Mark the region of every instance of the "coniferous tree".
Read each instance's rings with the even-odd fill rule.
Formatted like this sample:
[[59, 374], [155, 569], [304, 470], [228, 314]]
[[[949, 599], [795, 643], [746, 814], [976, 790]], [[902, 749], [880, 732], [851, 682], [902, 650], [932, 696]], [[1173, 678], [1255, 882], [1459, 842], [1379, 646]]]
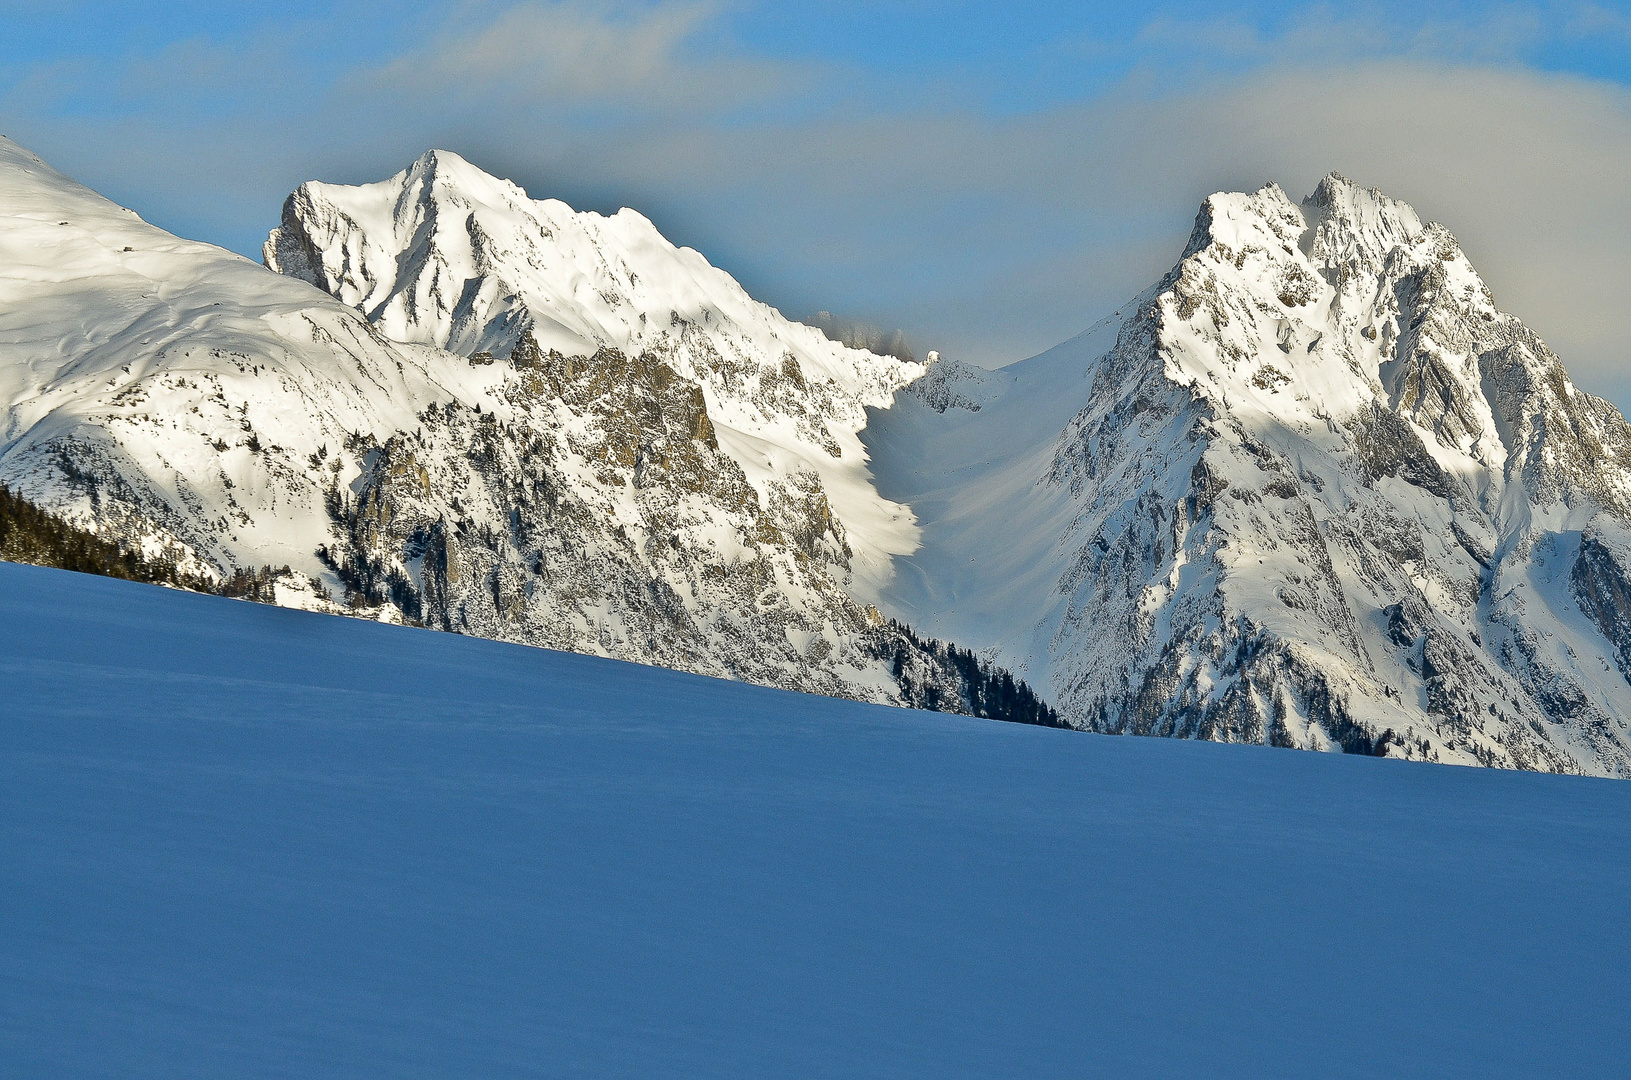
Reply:
[[201, 577], [178, 570], [173, 556], [148, 557], [133, 549], [84, 529], [40, 508], [0, 484], [0, 559], [142, 582], [163, 584], [210, 592], [210, 583]]
[[890, 619], [875, 631], [874, 655], [888, 660], [905, 705], [928, 710], [957, 712], [990, 719], [1055, 727], [1069, 727], [1024, 681], [1014, 679], [1011, 673], [985, 662], [969, 649], [921, 637], [906, 625]]

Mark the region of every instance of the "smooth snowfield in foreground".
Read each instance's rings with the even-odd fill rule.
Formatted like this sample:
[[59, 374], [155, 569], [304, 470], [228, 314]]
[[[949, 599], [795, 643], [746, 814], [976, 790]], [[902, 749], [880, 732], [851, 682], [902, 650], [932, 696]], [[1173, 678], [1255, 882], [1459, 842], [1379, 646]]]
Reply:
[[1626, 1075], [1631, 979], [1625, 901], [1631, 890], [1631, 783], [1151, 739], [1104, 737], [864, 706], [605, 661], [0, 564], [0, 1053], [8, 1077], [997, 1077], [1001, 1076], [1500, 1077]]

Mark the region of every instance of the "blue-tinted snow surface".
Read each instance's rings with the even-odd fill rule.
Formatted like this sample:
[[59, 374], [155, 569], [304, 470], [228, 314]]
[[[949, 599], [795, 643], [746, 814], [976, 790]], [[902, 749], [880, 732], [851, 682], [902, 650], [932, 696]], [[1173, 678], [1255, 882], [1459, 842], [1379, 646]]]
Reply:
[[1598, 1077], [1631, 1075], [1631, 784], [1408, 764], [1254, 748], [1091, 736], [848, 704], [610, 662], [270, 608], [39, 569], [0, 564], [0, 1070], [6, 1077]]

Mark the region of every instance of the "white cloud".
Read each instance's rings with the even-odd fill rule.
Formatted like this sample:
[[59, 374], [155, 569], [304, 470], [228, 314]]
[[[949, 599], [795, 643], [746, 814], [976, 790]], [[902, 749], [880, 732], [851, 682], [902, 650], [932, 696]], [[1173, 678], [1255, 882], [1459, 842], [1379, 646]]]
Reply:
[[[1152, 23], [1135, 47], [1136, 76], [1091, 99], [994, 115], [971, 96], [930, 95], [877, 69], [773, 65], [731, 43], [715, 7], [687, 2], [634, 8], [591, 4], [468, 5], [405, 53], [339, 74], [300, 68], [298, 50], [254, 52], [257, 85], [299, 84], [294, 101], [269, 91], [221, 116], [187, 108], [236, 73], [217, 50], [187, 47], [98, 75], [144, 109], [141, 121], [51, 111], [52, 94], [84, 91], [85, 69], [70, 62], [39, 71], [0, 103], [8, 133], [163, 224], [202, 223], [254, 251], [289, 188], [312, 176], [348, 182], [383, 178], [431, 144], [458, 150], [544, 196], [637, 206], [796, 316], [823, 307], [910, 331], [916, 341], [989, 363], [1011, 361], [1064, 339], [1144, 287], [1173, 262], [1204, 194], [1276, 180], [1296, 194], [1333, 168], [1390, 192], [1455, 230], [1503, 304], [1548, 338], [1585, 387], [1631, 405], [1631, 303], [1631, 93], [1622, 86], [1530, 71], [1510, 55], [1531, 9], [1503, 9], [1491, 20], [1395, 28], [1312, 9], [1273, 36], [1240, 24]], [[1613, 12], [1577, 5], [1552, 11], [1551, 33], [1601, 37], [1623, 31]], [[1188, 63], [1197, 53], [1229, 57], [1209, 68]]]
[[1631, 340], [1631, 306], [1621, 301], [1631, 276], [1631, 92], [1610, 85], [1518, 71], [1386, 61], [1317, 71], [1261, 69], [1249, 77], [1215, 81], [1164, 97], [1114, 98], [1018, 118], [994, 119], [969, 113], [860, 115], [748, 130], [690, 130], [602, 147], [602, 167], [705, 210], [718, 245], [742, 255], [782, 293], [816, 305], [795, 278], [827, 287], [829, 303], [865, 304], [868, 319], [906, 321], [919, 338], [936, 333], [987, 363], [1011, 359], [1052, 344], [1143, 287], [1174, 260], [1201, 197], [1218, 188], [1253, 188], [1270, 179], [1303, 194], [1333, 168], [1405, 199], [1457, 231], [1503, 303], [1549, 338], [1586, 384], [1623, 400], [1631, 395], [1623, 342]]
[[687, 0], [642, 7], [586, 3], [525, 3], [510, 7], [483, 24], [455, 23], [424, 46], [355, 78], [347, 92], [436, 97], [465, 104], [496, 98], [513, 107], [633, 106], [662, 113], [740, 107], [787, 91], [795, 75], [789, 67], [717, 52], [705, 58], [689, 53], [690, 42], [719, 19], [718, 4]]

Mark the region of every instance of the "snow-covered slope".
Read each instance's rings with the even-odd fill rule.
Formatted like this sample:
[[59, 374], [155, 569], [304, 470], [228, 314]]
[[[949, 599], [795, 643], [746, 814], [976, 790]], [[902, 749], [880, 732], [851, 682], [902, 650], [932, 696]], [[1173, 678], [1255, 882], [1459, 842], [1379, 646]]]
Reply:
[[405, 356], [380, 337], [364, 319], [305, 284], [278, 277], [225, 250], [178, 239], [60, 175], [18, 145], [0, 138], [0, 479], [26, 496], [91, 525], [141, 538], [150, 548], [171, 548], [185, 561], [219, 572], [233, 566], [288, 562], [301, 572], [319, 572], [315, 549], [330, 533], [322, 498], [350, 434], [394, 431], [410, 425], [417, 410], [470, 380], [466, 364], [438, 364], [427, 354]]
[[8, 1080], [191, 1077], [1045, 1077], [1598, 1078], [1622, 1075], [1631, 958], [1622, 919], [1631, 884], [1631, 784], [1152, 740], [1114, 739], [857, 705], [605, 661], [0, 564], [0, 1055]]
[[1500, 311], [1450, 233], [1397, 202], [1332, 175], [1300, 207], [1276, 187], [1208, 198], [1180, 264], [1114, 319], [1049, 353], [989, 376], [943, 379], [935, 392], [877, 417], [870, 432], [885, 495], [911, 503], [926, 526], [923, 549], [905, 559], [886, 604], [927, 629], [990, 650], [1051, 693], [1072, 723], [1101, 730], [1250, 741], [1551, 770], [1631, 775], [1630, 592], [1631, 428], [1613, 407], [1574, 388], [1555, 355], [1515, 318]]
[[[866, 606], [914, 535], [910, 512], [877, 496], [857, 434], [867, 404], [882, 403], [920, 367], [841, 346], [755, 302], [695, 253], [670, 246], [638, 215], [575, 215], [558, 203], [538, 203], [448, 154], [429, 154], [393, 183], [362, 190], [308, 187], [295, 198], [351, 199], [370, 230], [334, 240], [368, 269], [379, 264], [378, 244], [409, 243], [385, 262], [405, 268], [371, 310], [394, 341], [348, 303], [214, 247], [179, 240], [65, 178], [13, 143], [0, 143], [0, 483], [92, 529], [138, 543], [206, 575], [286, 563], [277, 597], [292, 605], [405, 615], [442, 628], [879, 701], [918, 701], [930, 687], [943, 708], [973, 707], [950, 660], [885, 624]], [[438, 307], [455, 271], [481, 305]], [[473, 343], [505, 348], [502, 359], [445, 351]], [[399, 237], [396, 218], [364, 212], [389, 203], [413, 228]], [[290, 226], [273, 246], [287, 266]], [[349, 302], [350, 285], [321, 279]]]

